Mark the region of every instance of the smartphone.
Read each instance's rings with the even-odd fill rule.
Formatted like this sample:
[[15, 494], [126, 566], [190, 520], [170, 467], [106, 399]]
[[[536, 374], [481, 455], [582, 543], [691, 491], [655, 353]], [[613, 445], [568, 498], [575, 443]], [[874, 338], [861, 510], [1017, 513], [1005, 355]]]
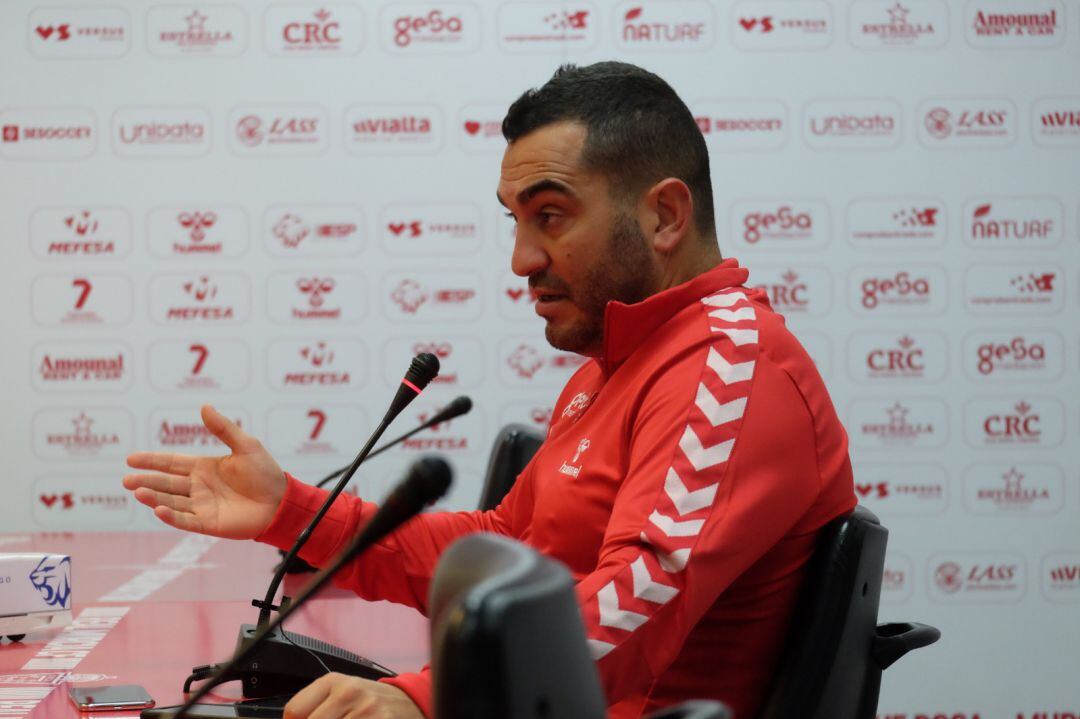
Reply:
[[155, 703], [143, 686], [135, 685], [104, 686], [73, 686], [69, 688], [69, 697], [80, 711], [108, 711], [142, 709], [153, 707]]

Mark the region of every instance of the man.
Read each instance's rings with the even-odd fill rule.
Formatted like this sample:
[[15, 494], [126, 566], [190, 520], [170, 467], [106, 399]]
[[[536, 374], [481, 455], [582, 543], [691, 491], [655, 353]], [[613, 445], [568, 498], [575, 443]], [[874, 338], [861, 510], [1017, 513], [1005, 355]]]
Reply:
[[[489, 531], [514, 537], [565, 563], [574, 574], [589, 641], [611, 708], [610, 717], [634, 717], [690, 697], [723, 699], [742, 717], [754, 716], [776, 664], [817, 529], [855, 504], [846, 437], [814, 365], [761, 293], [744, 288], [748, 273], [733, 260], [722, 260], [717, 246], [707, 151], [690, 111], [663, 80], [630, 64], [601, 63], [581, 68], [563, 67], [540, 89], [527, 92], [512, 105], [502, 125], [507, 140], [497, 197], [517, 223], [512, 271], [528, 278], [551, 345], [592, 358], [572, 378], [557, 401], [547, 439], [503, 503], [491, 512], [430, 513], [406, 526], [344, 571], [337, 581], [365, 597], [400, 602], [425, 610], [428, 586], [439, 554], [451, 541], [470, 532]], [[124, 484], [164, 522], [187, 530], [289, 546], [326, 495], [287, 476], [258, 443], [210, 407], [203, 407], [203, 422], [233, 450], [227, 458], [201, 458], [145, 453], [129, 457], [130, 466], [165, 474], [129, 474]], [[317, 680], [291, 700], [286, 717], [430, 717], [430, 676], [423, 672], [377, 683], [332, 674]], [[326, 562], [375, 511], [374, 504], [342, 496], [301, 555], [316, 565]]]

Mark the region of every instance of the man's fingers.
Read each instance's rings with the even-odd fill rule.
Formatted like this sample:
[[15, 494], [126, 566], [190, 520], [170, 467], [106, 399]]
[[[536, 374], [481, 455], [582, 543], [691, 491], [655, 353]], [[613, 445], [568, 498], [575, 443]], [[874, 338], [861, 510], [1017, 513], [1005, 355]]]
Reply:
[[224, 415], [217, 411], [211, 404], [202, 405], [201, 412], [202, 421], [209, 431], [236, 453], [240, 453], [248, 448], [250, 437], [236, 424]]
[[135, 499], [145, 505], [155, 509], [160, 506], [164, 506], [177, 511], [190, 514], [192, 511], [192, 502], [190, 498], [186, 496], [181, 496], [159, 492], [143, 487], [141, 487], [134, 492]]
[[163, 522], [175, 528], [190, 532], [199, 533], [204, 533], [202, 522], [192, 514], [177, 511], [164, 505], [154, 507], [154, 514]]
[[334, 679], [334, 674], [327, 674], [308, 685], [299, 692], [286, 704], [283, 719], [309, 719], [310, 715], [318, 708], [329, 695]]
[[140, 488], [147, 488], [156, 492], [161, 492], [181, 496], [190, 496], [191, 481], [189, 477], [184, 477], [156, 474], [130, 474], [124, 476], [122, 482], [124, 487], [129, 490], [136, 490]]
[[167, 473], [177, 475], [186, 475], [190, 473], [199, 457], [165, 452], [138, 452], [130, 454], [127, 458], [127, 465], [133, 468]]

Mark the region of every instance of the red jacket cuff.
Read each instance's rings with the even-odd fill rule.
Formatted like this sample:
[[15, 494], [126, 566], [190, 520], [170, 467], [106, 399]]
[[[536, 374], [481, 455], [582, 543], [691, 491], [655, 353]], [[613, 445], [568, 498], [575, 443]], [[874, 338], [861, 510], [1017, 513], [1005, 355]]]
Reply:
[[432, 695], [433, 691], [430, 671], [430, 667], [425, 667], [418, 673], [404, 673], [392, 678], [383, 679], [379, 681], [395, 686], [405, 692], [417, 706], [425, 717], [434, 717]]

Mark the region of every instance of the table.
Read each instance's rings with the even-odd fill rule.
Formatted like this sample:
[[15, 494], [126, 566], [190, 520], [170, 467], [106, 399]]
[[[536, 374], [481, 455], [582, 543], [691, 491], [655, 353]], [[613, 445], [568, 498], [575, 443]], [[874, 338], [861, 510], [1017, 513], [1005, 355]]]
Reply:
[[[172, 531], [159, 532], [59, 533], [0, 534], [0, 552], [44, 552], [69, 554], [72, 558], [73, 624], [65, 630], [30, 634], [21, 642], [0, 644], [0, 719], [46, 719], [136, 717], [138, 712], [79, 713], [67, 698], [65, 683], [143, 684], [160, 706], [182, 703], [182, 683], [193, 666], [224, 661], [233, 651], [240, 624], [256, 621], [258, 611], [249, 601], [263, 596], [279, 557], [275, 549], [250, 541], [220, 540]], [[427, 620], [413, 609], [384, 602], [368, 602], [334, 586], [297, 612], [287, 623], [287, 629], [332, 642], [400, 672], [420, 669], [429, 654]], [[239, 682], [224, 685], [210, 695], [215, 702], [241, 699]], [[288, 576], [284, 584], [286, 593], [292, 596], [311, 574]]]

